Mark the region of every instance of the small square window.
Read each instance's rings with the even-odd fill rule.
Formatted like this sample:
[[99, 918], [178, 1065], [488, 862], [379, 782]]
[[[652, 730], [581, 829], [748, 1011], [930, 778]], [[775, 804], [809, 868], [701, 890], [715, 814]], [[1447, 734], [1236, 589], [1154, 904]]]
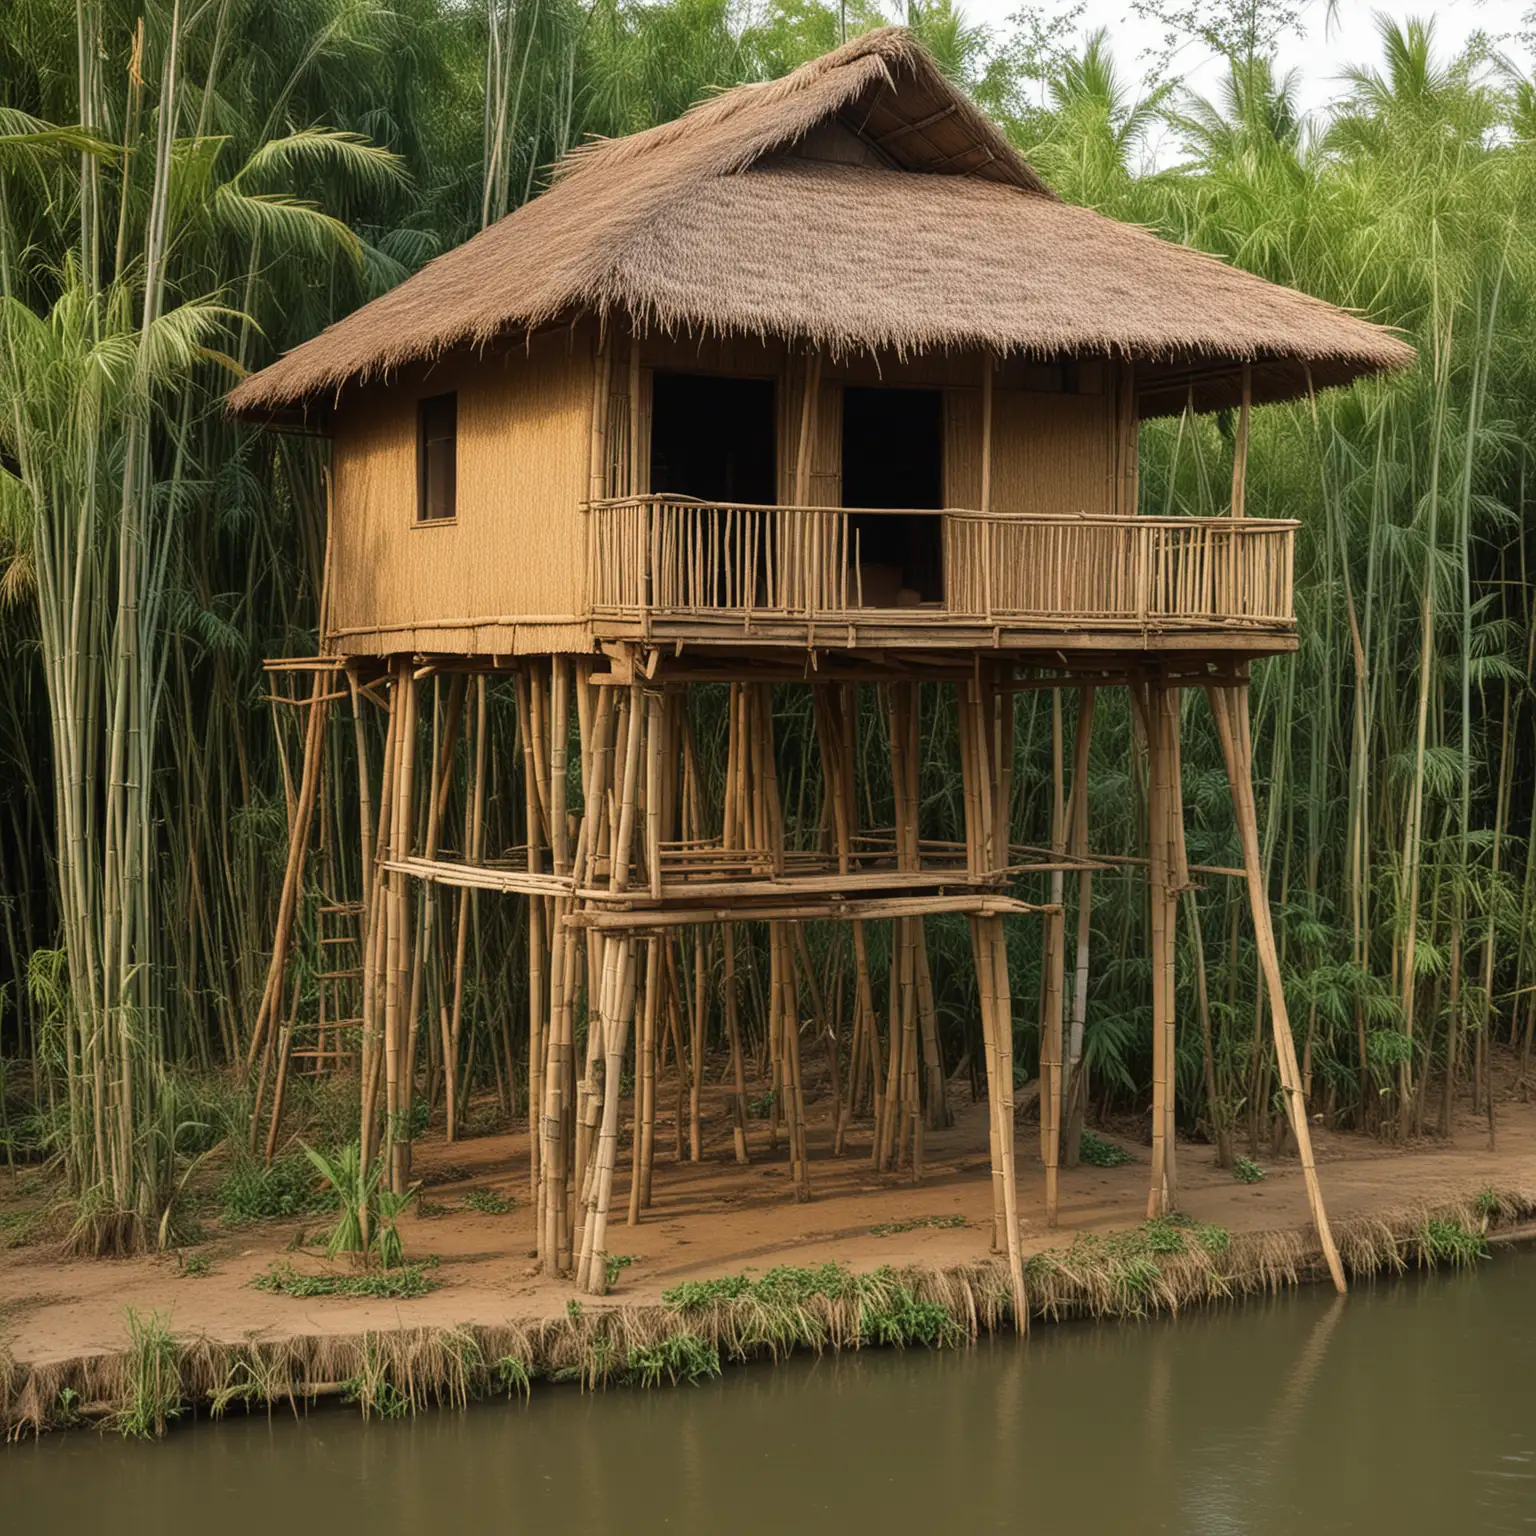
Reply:
[[418, 409], [417, 477], [418, 481], [418, 521], [427, 522], [450, 520], [456, 516], [456, 394], [449, 393], [421, 400]]

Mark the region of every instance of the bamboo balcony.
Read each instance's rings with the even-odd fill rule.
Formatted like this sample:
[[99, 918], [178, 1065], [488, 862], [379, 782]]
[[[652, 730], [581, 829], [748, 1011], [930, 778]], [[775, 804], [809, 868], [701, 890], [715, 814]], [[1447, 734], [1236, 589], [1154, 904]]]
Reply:
[[[619, 637], [778, 641], [797, 639], [827, 645], [871, 643], [931, 646], [1022, 641], [1044, 635], [1081, 637], [1075, 643], [1156, 648], [1177, 644], [1264, 649], [1289, 648], [1294, 630], [1292, 591], [1296, 521], [1275, 519], [986, 514], [967, 510], [903, 511], [711, 503], [665, 495], [595, 501], [587, 507], [590, 616], [598, 630]], [[916, 591], [877, 589], [862, 547], [866, 532], [887, 518], [939, 526], [931, 543], [943, 569], [929, 574], [943, 595], [924, 602]]]

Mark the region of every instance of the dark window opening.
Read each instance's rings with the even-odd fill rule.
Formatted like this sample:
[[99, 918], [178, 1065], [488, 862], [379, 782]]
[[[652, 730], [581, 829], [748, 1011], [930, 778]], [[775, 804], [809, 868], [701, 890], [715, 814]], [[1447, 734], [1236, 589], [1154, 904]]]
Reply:
[[422, 522], [450, 520], [456, 516], [456, 394], [449, 393], [421, 400], [418, 407], [418, 438], [417, 457], [418, 501], [417, 518]]
[[863, 515], [850, 518], [850, 541], [857, 553], [863, 606], [902, 607], [941, 603], [944, 596], [941, 517], [910, 514], [912, 509], [943, 508], [943, 403], [940, 391], [891, 388], [849, 388], [844, 391], [842, 477], [844, 506], [898, 509], [902, 515]]
[[671, 494], [711, 502], [772, 505], [777, 499], [775, 384], [772, 380], [729, 378], [657, 371], [652, 378], [651, 491], [656, 494]]

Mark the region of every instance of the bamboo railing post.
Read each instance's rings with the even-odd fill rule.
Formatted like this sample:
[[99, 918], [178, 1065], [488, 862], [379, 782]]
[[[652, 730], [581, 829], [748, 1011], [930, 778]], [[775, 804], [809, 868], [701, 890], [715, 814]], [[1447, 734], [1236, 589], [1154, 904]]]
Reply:
[[1284, 992], [1261, 861], [1251, 762], [1251, 735], [1248, 717], [1247, 681], [1232, 686], [1210, 685], [1207, 690], [1225, 759], [1240, 838], [1257, 950], [1267, 995], [1284, 1100], [1303, 1171], [1311, 1215], [1336, 1290], [1342, 1295], [1347, 1289], [1343, 1268], [1332, 1234], [1316, 1170], [1300, 1076]]

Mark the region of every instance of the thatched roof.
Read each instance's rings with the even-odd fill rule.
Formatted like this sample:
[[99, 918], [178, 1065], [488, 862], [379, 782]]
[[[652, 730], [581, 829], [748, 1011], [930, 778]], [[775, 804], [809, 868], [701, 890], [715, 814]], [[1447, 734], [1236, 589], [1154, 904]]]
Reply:
[[1412, 350], [1388, 332], [1324, 303], [1054, 197], [995, 127], [947, 80], [908, 32], [876, 30], [772, 83], [741, 86], [699, 104], [678, 120], [641, 134], [587, 145], [566, 159], [549, 191], [241, 384], [230, 397], [233, 409], [258, 414], [295, 407], [402, 366], [584, 314], [622, 315], [647, 328], [784, 337], [820, 345], [833, 353], [987, 348], [1043, 356], [1107, 353], [1170, 366], [1185, 393], [1191, 366], [1201, 368], [1200, 405], [1223, 403], [1231, 382], [1210, 380], [1211, 364], [1255, 361], [1255, 398], [1277, 398], [1411, 362]]

